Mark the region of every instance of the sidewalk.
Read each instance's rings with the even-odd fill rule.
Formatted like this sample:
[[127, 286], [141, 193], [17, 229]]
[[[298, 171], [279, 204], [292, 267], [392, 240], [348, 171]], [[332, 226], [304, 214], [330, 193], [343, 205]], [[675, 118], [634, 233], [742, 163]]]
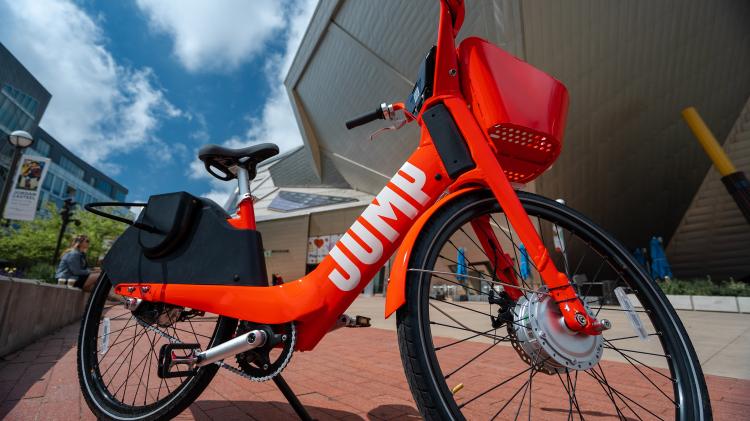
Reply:
[[[331, 333], [314, 352], [296, 353], [284, 376], [313, 416], [321, 420], [338, 419], [365, 420], [415, 419], [419, 418], [403, 373], [395, 332], [387, 329], [368, 328], [364, 329], [344, 329]], [[71, 325], [0, 361], [0, 418], [11, 420], [69, 420], [94, 418], [81, 395], [76, 374], [75, 346], [79, 326]], [[196, 402], [177, 419], [217, 420], [225, 421], [237, 419], [257, 420], [294, 419], [292, 410], [272, 383], [253, 383], [220, 369], [219, 374]], [[707, 376], [716, 419], [746, 419], [750, 413], [750, 381], [716, 376]], [[375, 305], [380, 299], [363, 299], [355, 304], [353, 314]], [[591, 413], [603, 415], [604, 407], [591, 408]], [[546, 419], [558, 417], [558, 413], [546, 412]], [[617, 370], [618, 362], [608, 362], [612, 370]], [[382, 306], [377, 313], [365, 313], [373, 316], [382, 315]], [[508, 346], [509, 357], [517, 358]], [[541, 411], [551, 411], [539, 403]]]

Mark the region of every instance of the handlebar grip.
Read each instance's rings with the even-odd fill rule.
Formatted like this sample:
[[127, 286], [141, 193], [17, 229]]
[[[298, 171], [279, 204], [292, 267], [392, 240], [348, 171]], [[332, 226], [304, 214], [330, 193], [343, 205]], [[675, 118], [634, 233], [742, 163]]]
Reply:
[[378, 119], [384, 119], [383, 110], [379, 107], [376, 111], [361, 116], [346, 122], [346, 129], [352, 129]]

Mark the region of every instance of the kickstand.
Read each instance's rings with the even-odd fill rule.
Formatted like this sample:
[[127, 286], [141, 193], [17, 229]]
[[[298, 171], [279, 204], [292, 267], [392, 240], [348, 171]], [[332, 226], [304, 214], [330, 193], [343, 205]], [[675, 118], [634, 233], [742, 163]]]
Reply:
[[273, 377], [273, 381], [292, 407], [301, 420], [306, 421], [315, 421], [310, 415], [286, 382], [281, 375], [277, 375]]

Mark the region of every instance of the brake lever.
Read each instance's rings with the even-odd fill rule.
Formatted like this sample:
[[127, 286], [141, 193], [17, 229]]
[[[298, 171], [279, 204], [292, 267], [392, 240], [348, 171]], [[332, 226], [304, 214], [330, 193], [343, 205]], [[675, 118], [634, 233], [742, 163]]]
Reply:
[[396, 124], [389, 126], [381, 128], [377, 130], [369, 135], [369, 140], [373, 142], [374, 138], [382, 134], [387, 131], [394, 130], [398, 130], [409, 122], [407, 119], [400, 119], [395, 121]]
[[[386, 114], [386, 119], [394, 120], [395, 124], [385, 127], [379, 129], [369, 135], [369, 140], [373, 141], [375, 137], [380, 135], [387, 131], [400, 129], [407, 124], [416, 120], [416, 117], [407, 110], [405, 108], [404, 103], [396, 103], [389, 106], [390, 112]], [[395, 118], [396, 112], [400, 110], [402, 113], [403, 118]], [[384, 107], [387, 104], [383, 104]]]

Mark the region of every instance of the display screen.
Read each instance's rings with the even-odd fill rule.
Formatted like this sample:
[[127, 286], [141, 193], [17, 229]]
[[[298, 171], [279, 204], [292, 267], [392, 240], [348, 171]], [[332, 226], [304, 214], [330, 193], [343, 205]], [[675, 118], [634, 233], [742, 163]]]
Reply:
[[432, 94], [432, 90], [434, 75], [434, 66], [436, 51], [436, 47], [433, 46], [421, 64], [419, 74], [411, 93], [406, 101], [406, 109], [416, 116], [418, 114], [425, 100], [429, 98]]

